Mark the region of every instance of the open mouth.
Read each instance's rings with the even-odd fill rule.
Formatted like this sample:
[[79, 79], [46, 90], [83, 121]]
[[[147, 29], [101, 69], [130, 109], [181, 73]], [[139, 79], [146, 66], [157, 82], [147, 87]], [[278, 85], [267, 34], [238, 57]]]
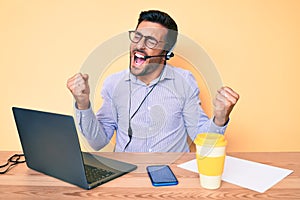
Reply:
[[134, 55], [134, 63], [138, 66], [142, 65], [146, 60], [145, 57], [146, 56], [138, 52], [135, 52]]

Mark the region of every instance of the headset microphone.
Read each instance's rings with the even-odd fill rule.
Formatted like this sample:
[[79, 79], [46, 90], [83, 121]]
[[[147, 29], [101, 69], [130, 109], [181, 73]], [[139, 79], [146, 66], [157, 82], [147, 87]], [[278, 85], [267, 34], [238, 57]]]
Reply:
[[149, 58], [156, 57], [165, 57], [166, 59], [167, 60], [168, 60], [172, 57], [174, 57], [174, 53], [173, 52], [169, 52], [171, 53], [167, 53], [166, 55], [161, 54], [163, 55], [158, 55], [148, 56], [144, 56], [144, 58], [145, 60]]

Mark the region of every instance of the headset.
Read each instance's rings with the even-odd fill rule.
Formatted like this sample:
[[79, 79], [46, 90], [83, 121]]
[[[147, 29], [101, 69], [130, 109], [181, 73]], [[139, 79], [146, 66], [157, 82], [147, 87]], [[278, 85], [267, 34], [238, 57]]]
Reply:
[[[153, 86], [150, 91], [149, 91], [141, 102], [136, 110], [133, 114], [134, 115], [130, 116], [131, 104], [131, 86], [130, 69], [130, 65], [129, 67], [129, 82], [130, 80], [129, 87], [129, 96], [130, 94], [129, 101], [129, 112], [128, 110], [129, 115], [129, 119], [128, 134], [129, 140], [125, 146], [123, 151], [125, 151], [129, 144], [130, 144], [132, 137], [133, 134], [131, 126], [131, 121], [132, 119], [136, 114], [146, 99], [150, 94], [156, 86], [160, 81], [165, 67], [164, 67], [160, 75], [158, 80]], [[149, 56], [144, 56], [144, 58], [145, 60], [153, 57], [165, 57], [165, 60], [168, 60], [175, 56], [173, 52], [172, 52], [175, 47], [176, 42], [169, 51], [164, 55], [164, 54]], [[164, 64], [164, 66], [166, 65], [166, 61]]]

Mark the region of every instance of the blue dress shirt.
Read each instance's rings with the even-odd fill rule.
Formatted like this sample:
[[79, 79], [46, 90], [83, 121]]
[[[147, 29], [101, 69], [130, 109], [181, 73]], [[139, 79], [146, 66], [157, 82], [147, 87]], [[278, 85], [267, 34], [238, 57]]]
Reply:
[[[98, 150], [107, 145], [116, 130], [116, 142], [115, 151], [118, 152], [126, 151], [131, 152], [189, 152], [189, 147], [187, 140], [188, 135], [193, 141], [198, 133], [211, 132], [224, 134], [227, 125], [220, 127], [214, 124], [213, 120], [206, 115], [200, 105], [199, 90], [196, 82], [193, 76], [189, 71], [174, 67], [167, 64], [160, 78], [153, 80], [148, 86], [126, 70], [111, 75], [105, 80], [101, 94], [103, 99], [103, 105], [95, 115], [91, 107], [87, 110], [76, 110], [77, 121], [79, 125], [80, 130], [93, 149]], [[129, 118], [137, 109], [147, 94], [155, 85], [155, 87], [147, 97], [131, 121], [132, 133], [132, 139], [127, 148], [125, 147], [129, 140], [128, 134]]]

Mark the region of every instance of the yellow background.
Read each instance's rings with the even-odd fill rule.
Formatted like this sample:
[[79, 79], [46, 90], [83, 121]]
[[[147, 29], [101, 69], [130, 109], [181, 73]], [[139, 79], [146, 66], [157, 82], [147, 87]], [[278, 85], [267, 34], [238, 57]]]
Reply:
[[0, 83], [1, 87], [0, 120], [0, 150], [20, 150], [21, 148], [11, 110], [11, 106], [17, 106], [68, 114], [73, 114], [73, 99], [66, 86], [67, 79], [80, 70], [81, 65], [92, 51], [99, 45], [113, 36], [131, 29], [135, 28], [140, 11], [151, 9], [160, 9], [170, 14], [178, 24], [180, 33], [192, 39], [202, 47], [213, 60], [222, 78], [224, 84], [233, 88], [240, 94], [241, 98], [231, 116], [231, 121], [226, 133], [228, 141], [228, 151], [300, 151], [300, 97], [299, 93], [300, 76], [300, 1], [294, 0], [255, 0], [193, 1], [189, 0], [165, 1], [158, 0], [146, 1], [78, 1], [14, 0], [0, 0], [0, 60], [1, 74]]

